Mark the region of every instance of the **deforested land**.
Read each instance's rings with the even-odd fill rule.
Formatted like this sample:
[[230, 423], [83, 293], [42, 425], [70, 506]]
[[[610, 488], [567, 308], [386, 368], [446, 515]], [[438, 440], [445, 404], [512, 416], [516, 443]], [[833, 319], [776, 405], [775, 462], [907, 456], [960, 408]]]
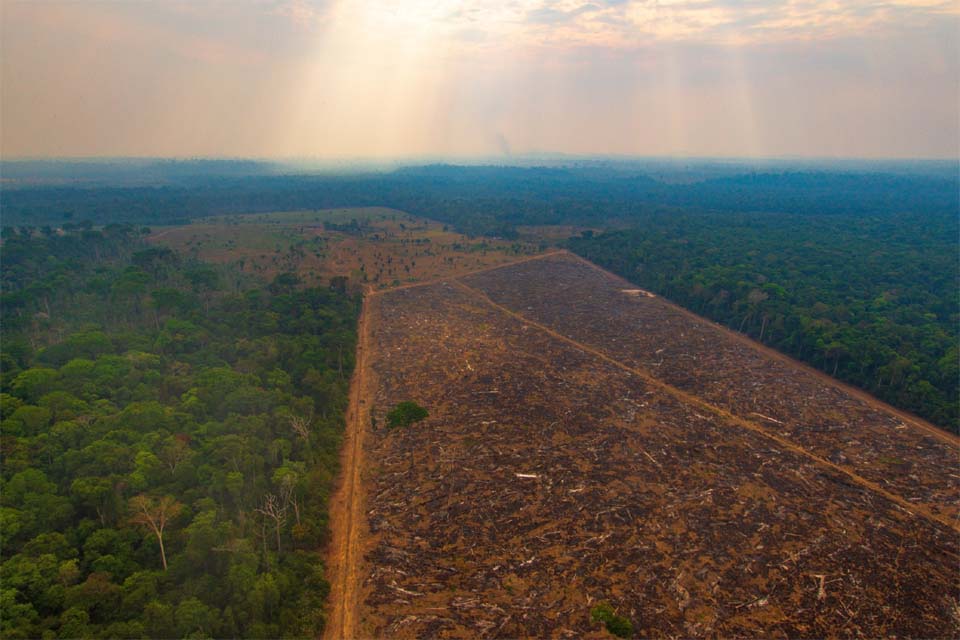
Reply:
[[[676, 307], [570, 254], [554, 254], [457, 278], [381, 292], [369, 297], [366, 394], [369, 417], [355, 426], [365, 431], [360, 485], [351, 628], [327, 628], [331, 634], [389, 637], [603, 637], [607, 632], [590, 617], [601, 602], [642, 636], [804, 636], [845, 635], [942, 637], [956, 632], [957, 477], [943, 472], [956, 464], [957, 443], [954, 437]], [[390, 430], [383, 421], [389, 407], [413, 397], [431, 412], [423, 423]]]

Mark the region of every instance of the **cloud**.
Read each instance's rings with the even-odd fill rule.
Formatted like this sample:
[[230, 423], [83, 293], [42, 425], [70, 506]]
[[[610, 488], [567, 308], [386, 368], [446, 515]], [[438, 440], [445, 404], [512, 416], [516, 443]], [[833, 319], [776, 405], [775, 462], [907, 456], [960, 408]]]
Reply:
[[388, 155], [419, 153], [521, 153], [537, 149], [578, 153], [713, 154], [955, 155], [958, 141], [958, 4], [925, 0], [465, 0], [452, 5], [432, 0], [268, 0], [242, 3], [188, 2], [120, 3], [46, 0], [42, 3], [4, 2], [0, 35], [2, 154], [10, 155]]
[[565, 11], [548, 6], [543, 6], [529, 12], [527, 15], [526, 22], [534, 24], [555, 24], [571, 22], [579, 16], [600, 10], [595, 4], [584, 4], [573, 9]]
[[453, 7], [428, 0], [280, 0], [258, 6], [300, 28], [317, 29], [363, 21], [370, 36], [402, 39], [425, 29], [461, 46], [447, 53], [487, 54], [495, 50], [532, 51], [580, 46], [591, 46], [628, 49], [641, 44], [685, 42], [739, 45], [793, 41], [818, 41], [862, 35], [892, 33], [906, 25], [923, 27], [944, 19], [955, 20], [960, 13], [960, 3], [937, 0], [589, 0], [516, 0], [494, 3], [484, 0], [462, 0]]
[[[586, 3], [568, 0], [551, 0], [547, 2], [532, 2], [521, 0], [504, 5], [468, 1], [466, 5], [474, 21], [490, 25], [493, 31], [509, 31], [511, 41], [529, 46], [587, 43], [612, 47], [629, 47], [641, 42], [701, 41], [739, 45], [751, 43], [796, 40], [821, 40], [858, 35], [896, 31], [902, 24], [929, 24], [945, 17], [956, 18], [960, 13], [960, 3], [935, 0], [889, 0], [883, 3], [872, 0], [611, 0]], [[507, 25], [520, 28], [504, 30]]]
[[322, 25], [329, 16], [329, 7], [327, 3], [312, 2], [308, 0], [282, 0], [268, 10], [269, 13], [286, 18], [299, 27], [309, 29], [314, 29]]

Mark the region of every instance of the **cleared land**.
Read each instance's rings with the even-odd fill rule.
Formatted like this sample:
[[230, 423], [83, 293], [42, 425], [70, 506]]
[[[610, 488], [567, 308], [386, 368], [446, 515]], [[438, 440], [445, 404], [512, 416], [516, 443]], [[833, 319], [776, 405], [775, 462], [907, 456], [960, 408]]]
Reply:
[[959, 484], [944, 473], [957, 468], [956, 438], [914, 417], [906, 415], [824, 375], [694, 315], [659, 298], [630, 295], [623, 291], [632, 285], [568, 253], [534, 266], [522, 264], [465, 279], [495, 302], [568, 337], [600, 351], [663, 382], [734, 415], [763, 430], [874, 483], [943, 522], [956, 526]]
[[235, 264], [243, 272], [268, 279], [282, 272], [295, 272], [308, 284], [327, 282], [334, 277], [346, 277], [353, 286], [378, 289], [454, 275], [467, 271], [511, 261], [539, 251], [539, 242], [511, 242], [487, 238], [476, 239], [451, 231], [444, 225], [392, 209], [372, 207], [267, 213], [206, 218], [193, 224], [154, 230], [152, 240], [206, 261]]
[[[570, 255], [558, 254], [441, 282], [377, 293], [368, 302], [365, 399], [373, 418], [355, 422], [363, 434], [362, 521], [354, 531], [363, 535], [347, 575], [359, 581], [351, 626], [331, 627], [330, 634], [365, 637], [605, 637], [588, 615], [596, 601], [607, 600], [645, 636], [956, 636], [960, 628], [957, 612], [957, 442], [950, 438], [655, 298], [627, 291], [629, 285]], [[413, 398], [431, 410], [428, 420], [406, 429], [386, 431], [382, 416], [396, 402]]]

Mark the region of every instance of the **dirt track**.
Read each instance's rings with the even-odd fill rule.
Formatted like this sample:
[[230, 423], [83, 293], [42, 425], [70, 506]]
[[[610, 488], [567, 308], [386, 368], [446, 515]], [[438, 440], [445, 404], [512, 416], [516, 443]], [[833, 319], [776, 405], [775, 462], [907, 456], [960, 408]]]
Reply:
[[[649, 619], [641, 631], [648, 635], [789, 634], [935, 635], [959, 628], [938, 598], [956, 596], [949, 568], [955, 565], [957, 483], [943, 480], [944, 465], [956, 460], [958, 440], [921, 421], [659, 299], [624, 304], [616, 292], [623, 281], [574, 256], [556, 253], [449, 279], [379, 292], [365, 299], [344, 451], [343, 484], [333, 503], [332, 592], [326, 638], [439, 636], [591, 635], [591, 627], [581, 617], [594, 593]], [[412, 397], [427, 401], [432, 416], [422, 428], [403, 433], [372, 433], [367, 452], [377, 463], [364, 465], [364, 437], [374, 408]], [[516, 469], [538, 478], [520, 503], [511, 482], [501, 486], [504, 456], [529, 461]], [[632, 445], [606, 453], [620, 465], [617, 475], [582, 458], [583, 447], [621, 447], [624, 436]], [[568, 557], [608, 538], [622, 554], [623, 574], [603, 556]], [[639, 393], [646, 399], [642, 429], [622, 421], [622, 398]], [[601, 513], [626, 513], [628, 521], [601, 520], [598, 532], [578, 515], [586, 505]], [[656, 347], [671, 348], [677, 365], [650, 369], [644, 358]], [[622, 320], [648, 314], [666, 333], [647, 336]], [[721, 358], [695, 370], [690, 359], [707, 358], [696, 344], [718, 340]], [[830, 596], [810, 595], [810, 584], [826, 574]], [[772, 378], [784, 395], [772, 397], [752, 379]], [[473, 435], [476, 429], [499, 452], [488, 460]], [[601, 562], [603, 572], [584, 579], [582, 563]], [[722, 534], [694, 527], [697, 521], [725, 524]], [[558, 582], [587, 593], [587, 599], [551, 588]], [[528, 558], [530, 543], [550, 537], [551, 544]], [[579, 487], [563, 483], [566, 469], [579, 470]], [[563, 302], [593, 300], [585, 315]], [[630, 548], [663, 558], [650, 566]], [[511, 403], [504, 385], [510, 381], [519, 394]], [[520, 538], [503, 535], [516, 527], [529, 532]], [[675, 521], [670, 536], [655, 523]], [[759, 560], [761, 576], [744, 581]], [[698, 567], [714, 567], [703, 577], [690, 574]], [[545, 449], [540, 438], [567, 443]], [[627, 481], [631, 490], [602, 490]], [[592, 281], [576, 264], [602, 276]], [[595, 315], [613, 327], [591, 326]], [[630, 512], [647, 514], [632, 526]], [[575, 434], [570, 415], [581, 415]], [[373, 475], [363, 487], [364, 468]]]
[[362, 485], [363, 453], [363, 440], [370, 414], [367, 399], [369, 392], [370, 322], [375, 315], [370, 308], [376, 304], [374, 296], [365, 295], [358, 325], [358, 337], [356, 365], [351, 383], [349, 405], [346, 417], [347, 430], [341, 457], [341, 480], [331, 503], [331, 516], [332, 536], [327, 565], [331, 571], [330, 609], [323, 637], [333, 640], [356, 637], [357, 592], [360, 546], [363, 525], [362, 511], [364, 501]]

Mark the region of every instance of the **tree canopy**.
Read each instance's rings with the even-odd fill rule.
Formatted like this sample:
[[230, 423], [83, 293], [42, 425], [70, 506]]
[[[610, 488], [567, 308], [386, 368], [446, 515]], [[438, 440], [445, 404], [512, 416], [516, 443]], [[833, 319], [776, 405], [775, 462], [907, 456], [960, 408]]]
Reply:
[[323, 627], [323, 601], [328, 590], [320, 551], [328, 535], [327, 502], [336, 469], [354, 347], [358, 300], [330, 288], [262, 287], [254, 283], [226, 290], [227, 267], [199, 264], [165, 249], [145, 245], [139, 228], [115, 224], [102, 229], [78, 228], [59, 234], [9, 234], [4, 240], [0, 437], [4, 454], [0, 485], [0, 633], [5, 638], [75, 637], [316, 637]]

